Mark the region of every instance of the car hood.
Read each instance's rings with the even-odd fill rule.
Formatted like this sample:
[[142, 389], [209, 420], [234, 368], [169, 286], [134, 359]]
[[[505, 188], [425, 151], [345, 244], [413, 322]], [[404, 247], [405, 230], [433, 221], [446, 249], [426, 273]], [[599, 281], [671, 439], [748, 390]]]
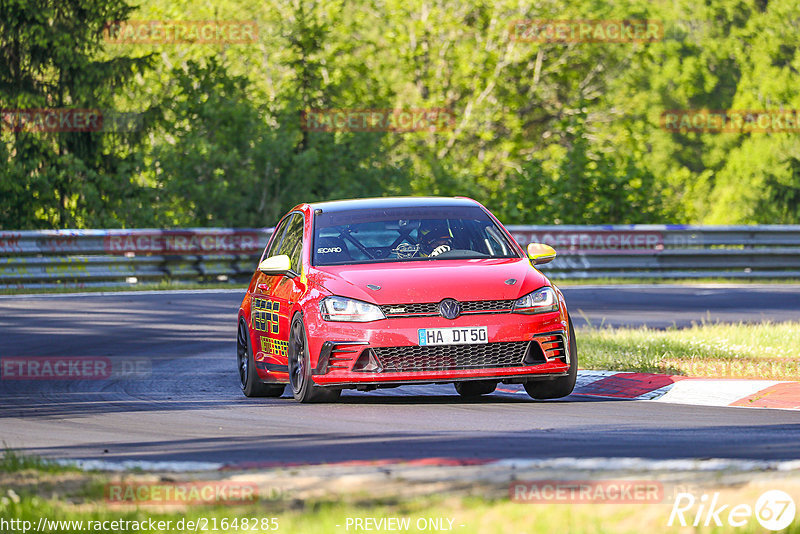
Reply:
[[[316, 267], [313, 278], [320, 288], [332, 294], [354, 298], [378, 304], [436, 302], [446, 298], [453, 298], [460, 301], [479, 300], [499, 300], [516, 299], [529, 292], [549, 284], [548, 280], [524, 258], [499, 259], [440, 260]], [[368, 284], [381, 287], [377, 290], [367, 288]]]

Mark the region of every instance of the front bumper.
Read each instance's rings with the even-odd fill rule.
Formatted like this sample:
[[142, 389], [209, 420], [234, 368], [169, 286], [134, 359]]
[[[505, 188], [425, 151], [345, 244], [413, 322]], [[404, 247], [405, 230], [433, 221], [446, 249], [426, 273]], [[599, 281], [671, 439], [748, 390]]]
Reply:
[[[453, 382], [468, 380], [494, 380], [512, 382], [555, 378], [566, 375], [569, 369], [570, 343], [565, 313], [558, 311], [539, 315], [506, 314], [487, 314], [463, 316], [451, 321], [440, 317], [386, 319], [369, 323], [340, 323], [317, 320], [309, 321], [309, 349], [312, 355], [313, 381], [320, 386], [351, 387]], [[468, 327], [485, 326], [488, 331], [488, 344], [419, 346], [418, 328]]]

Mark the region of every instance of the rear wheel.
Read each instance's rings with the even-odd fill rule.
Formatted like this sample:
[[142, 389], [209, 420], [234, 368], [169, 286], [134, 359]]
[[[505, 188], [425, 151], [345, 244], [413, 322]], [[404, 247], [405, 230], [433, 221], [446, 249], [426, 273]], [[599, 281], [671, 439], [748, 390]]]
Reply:
[[340, 396], [342, 390], [317, 386], [313, 382], [305, 327], [301, 316], [297, 314], [292, 322], [290, 334], [288, 353], [290, 382], [294, 398], [302, 403], [317, 402], [335, 402]]
[[285, 386], [280, 384], [264, 384], [258, 377], [255, 368], [254, 358], [249, 333], [244, 318], [239, 323], [237, 338], [237, 365], [239, 373], [240, 382], [240, 386], [245, 396], [250, 397], [280, 397], [283, 393]]
[[464, 382], [459, 382], [455, 383], [455, 388], [460, 396], [470, 398], [474, 398], [494, 392], [497, 386], [497, 382], [493, 381], [466, 381]]
[[571, 318], [569, 318], [569, 331], [570, 341], [569, 345], [570, 367], [567, 375], [553, 380], [525, 382], [524, 386], [526, 391], [532, 398], [541, 400], [548, 399], [562, 398], [571, 394], [574, 389], [577, 377], [578, 359], [578, 354], [574, 330]]

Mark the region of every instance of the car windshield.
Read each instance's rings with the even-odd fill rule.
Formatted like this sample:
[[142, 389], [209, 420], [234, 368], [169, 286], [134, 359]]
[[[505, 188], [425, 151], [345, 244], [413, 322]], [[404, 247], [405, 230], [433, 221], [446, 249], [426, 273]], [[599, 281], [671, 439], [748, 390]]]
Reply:
[[518, 253], [495, 222], [478, 206], [428, 206], [418, 207], [346, 210], [317, 213], [314, 222], [313, 265], [342, 265], [346, 264], [429, 260], [440, 259], [517, 258]]

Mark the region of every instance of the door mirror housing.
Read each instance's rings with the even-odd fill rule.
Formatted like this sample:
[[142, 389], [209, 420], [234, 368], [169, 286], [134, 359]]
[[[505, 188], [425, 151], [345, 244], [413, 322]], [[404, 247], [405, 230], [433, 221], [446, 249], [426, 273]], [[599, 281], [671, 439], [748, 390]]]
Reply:
[[527, 255], [534, 265], [542, 265], [551, 262], [557, 255], [555, 249], [548, 245], [540, 243], [530, 243], [527, 247]]
[[283, 254], [269, 257], [262, 261], [258, 266], [258, 270], [264, 274], [269, 275], [279, 275], [293, 277], [298, 276], [292, 269], [290, 257]]

